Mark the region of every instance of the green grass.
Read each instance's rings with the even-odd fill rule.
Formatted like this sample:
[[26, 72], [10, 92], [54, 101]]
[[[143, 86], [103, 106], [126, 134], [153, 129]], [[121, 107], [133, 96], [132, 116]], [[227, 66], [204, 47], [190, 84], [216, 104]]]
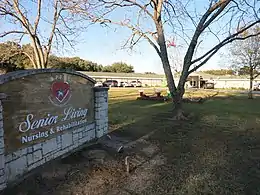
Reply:
[[[132, 124], [139, 124], [138, 121], [141, 121], [140, 125], [145, 123], [146, 120], [148, 124], [154, 124], [150, 121], [152, 116], [155, 116], [160, 113], [168, 113], [172, 108], [172, 103], [137, 100], [136, 99], [139, 95], [139, 89], [129, 89], [111, 88], [109, 91], [109, 123], [111, 131], [116, 130], [121, 127]], [[210, 96], [216, 93], [216, 91], [208, 90], [190, 90], [185, 93], [184, 97], [203, 97]], [[154, 95], [154, 89], [144, 89], [145, 95]], [[220, 92], [218, 97], [222, 96], [233, 95], [233, 92]], [[162, 88], [162, 95], [167, 95], [167, 88]], [[150, 129], [145, 128], [140, 131], [146, 132]], [[190, 105], [191, 110], [193, 105]]]
[[[171, 104], [167, 103], [135, 100], [138, 95], [138, 90], [134, 89], [117, 91], [113, 89], [109, 91], [110, 98], [109, 103], [109, 113], [110, 129], [116, 130], [124, 135], [134, 137], [139, 137], [154, 130], [158, 130], [149, 139], [160, 147], [161, 152], [167, 159], [167, 165], [157, 169], [160, 177], [156, 179], [151, 187], [154, 194], [161, 194], [159, 189], [164, 190], [165, 194], [260, 194], [260, 168], [259, 164], [260, 158], [260, 99], [248, 100], [246, 96], [242, 95], [236, 95], [235, 92], [222, 92], [216, 97], [207, 101], [202, 104], [184, 104], [184, 109], [194, 115], [191, 120], [182, 122], [169, 120], [171, 117]], [[186, 96], [205, 96], [215, 93], [214, 91], [188, 91]], [[148, 190], [145, 194], [152, 194]], [[147, 91], [147, 93], [153, 93], [153, 91]]]
[[[150, 116], [155, 115], [159, 113], [169, 112], [172, 107], [170, 103], [139, 100], [135, 100], [139, 95], [139, 89], [134, 88], [134, 89], [111, 88], [109, 91], [109, 121], [110, 125], [116, 127], [110, 130], [115, 130], [118, 126], [122, 126], [128, 124], [134, 123], [141, 120], [144, 120]], [[184, 97], [201, 97], [210, 96], [216, 93], [216, 91], [206, 90], [190, 90], [185, 93]], [[154, 89], [149, 88], [144, 90], [146, 95], [154, 95]], [[233, 92], [219, 92], [219, 96], [233, 95]], [[167, 95], [167, 88], [162, 88], [162, 95]]]
[[[135, 131], [132, 136], [137, 136], [142, 135], [149, 132], [150, 130], [147, 125], [149, 122], [151, 116], [158, 113], [158, 109], [164, 112], [170, 109], [169, 104], [162, 102], [154, 102], [139, 100], [135, 100], [139, 95], [139, 89], [113, 89], [113, 88], [109, 90], [109, 120], [110, 130], [112, 131], [124, 128], [125, 129], [129, 127], [130, 129], [135, 128], [139, 129], [136, 134]], [[148, 96], [154, 94], [154, 89], [146, 89], [145, 92]], [[131, 134], [132, 131], [127, 131]], [[147, 121], [148, 123], [143, 122]]]

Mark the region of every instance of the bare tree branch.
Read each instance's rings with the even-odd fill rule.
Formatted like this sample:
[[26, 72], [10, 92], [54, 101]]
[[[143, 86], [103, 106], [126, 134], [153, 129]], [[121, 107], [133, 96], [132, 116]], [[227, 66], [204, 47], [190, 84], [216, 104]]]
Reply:
[[[254, 26], [259, 23], [260, 23], [260, 20], [258, 20], [247, 26], [235, 33], [231, 35], [215, 46], [203, 55], [200, 57], [192, 61], [191, 60], [191, 64], [193, 64], [201, 60], [207, 56], [211, 53], [218, 48], [219, 48], [227, 44], [229, 40], [230, 40], [234, 41], [232, 39], [241, 34], [250, 28]], [[238, 37], [236, 39], [244, 40], [244, 38], [242, 39]]]
[[62, 11], [62, 9], [58, 10], [58, 6], [59, 0], [55, 0], [54, 7], [53, 22], [50, 35], [48, 41], [46, 50], [45, 61], [47, 67], [47, 65], [48, 59], [51, 48], [51, 46], [53, 39], [56, 28], [57, 22], [60, 15]]
[[[75, 9], [81, 1], [55, 0], [50, 0], [49, 3], [54, 3], [46, 9], [48, 5], [45, 1], [39, 0], [30, 0], [34, 4], [25, 3], [25, 1], [17, 0], [2, 0], [0, 3], [0, 13], [1, 19], [15, 26], [16, 30], [10, 30], [1, 34], [0, 32], [0, 39], [10, 34], [22, 34], [21, 39], [25, 35], [30, 39], [31, 45], [33, 49], [33, 53], [27, 55], [31, 55], [31, 59], [33, 59], [35, 63], [36, 68], [46, 68], [51, 50], [51, 46], [53, 43], [53, 37], [59, 37], [63, 39], [67, 36], [71, 36], [75, 33], [78, 33], [76, 29], [76, 20], [74, 20], [77, 16], [73, 13], [71, 9]], [[41, 21], [50, 26], [50, 34], [43, 32], [40, 25]], [[53, 18], [44, 17], [42, 14], [43, 9], [47, 12], [52, 12]], [[65, 17], [73, 19], [71, 20], [65, 21], [64, 17], [59, 17], [61, 16], [61, 12], [66, 10]], [[36, 15], [35, 16], [28, 10], [33, 9], [34, 7], [36, 11]], [[60, 29], [62, 26], [66, 28], [61, 30], [57, 30], [59, 25]], [[62, 36], [56, 36], [55, 33], [62, 33]], [[70, 28], [70, 25], [73, 25], [74, 29]], [[63, 33], [64, 30], [70, 33]], [[66, 38], [67, 41], [70, 41], [69, 38]]]
[[236, 40], [245, 40], [251, 37], [258, 36], [260, 35], [260, 32], [257, 33], [252, 35], [250, 35], [243, 37], [234, 37], [223, 41], [214, 47], [211, 51], [212, 51], [200, 64], [195, 66], [194, 68], [189, 71], [189, 73], [191, 73], [195, 71], [207, 62], [217, 51], [225, 45], [226, 45]]
[[148, 32], [145, 33], [141, 31], [135, 27], [129, 24], [121, 22], [118, 22], [112, 21], [108, 19], [103, 19], [92, 17], [92, 21], [95, 23], [97, 23], [97, 22], [101, 24], [113, 24], [126, 27], [130, 29], [133, 32], [146, 39], [152, 46], [156, 51], [159, 56], [161, 55], [160, 51], [156, 44], [152, 41], [152, 39], [147, 36], [147, 33], [151, 35], [152, 35], [156, 42], [157, 37], [156, 39], [155, 34], [156, 33]]
[[[199, 30], [203, 31], [219, 16], [231, 1], [232, 0], [223, 0], [221, 1], [220, 1], [213, 6], [208, 10], [208, 14], [207, 11], [205, 15], [204, 14], [205, 19], [205, 23], [203, 23], [203, 27]], [[215, 11], [216, 9], [217, 11], [208, 19], [208, 16]], [[202, 19], [201, 21], [203, 21]]]
[[[184, 58], [184, 62], [191, 61], [195, 48], [197, 44], [198, 39], [201, 34], [210, 24], [224, 9], [230, 2], [230, 0], [221, 0], [219, 1], [213, 5], [211, 5], [211, 3], [209, 8], [202, 17], [199, 22], [195, 31], [188, 49]], [[221, 8], [214, 14], [208, 20], [208, 18], [216, 9]], [[186, 72], [183, 74], [187, 74], [187, 72], [189, 68], [190, 67], [186, 66], [183, 71]], [[210, 2], [213, 3], [213, 2], [214, 1]]]
[[29, 21], [22, 12], [19, 7], [19, 1], [17, 0], [13, 0], [13, 7], [16, 11], [19, 16], [16, 17], [19, 17], [22, 22], [23, 25], [30, 35], [31, 33], [32, 35], [31, 29], [32, 31], [32, 27], [29, 22]]
[[41, 8], [42, 0], [38, 0], [37, 7], [37, 16], [34, 23], [34, 33], [35, 35], [39, 24], [39, 23], [41, 15]]
[[27, 56], [30, 60], [33, 65], [33, 66], [36, 70], [37, 67], [35, 63], [35, 62], [31, 56], [32, 55], [30, 55], [26, 52], [25, 51], [21, 52], [21, 53]]
[[260, 74], [260, 73], [258, 73], [254, 75], [253, 79], [256, 79]]
[[8, 35], [13, 34], [27, 34], [27, 33], [23, 31], [18, 31], [15, 30], [11, 31], [5, 32], [1, 34], [0, 33], [0, 38], [2, 38]]
[[[64, 39], [69, 43], [72, 48], [73, 48], [73, 46], [71, 42], [67, 37], [67, 36], [62, 33], [59, 29], [60, 28], [56, 28], [56, 31], [57, 29], [59, 36], [60, 34], [61, 39], [65, 38]], [[62, 38], [62, 37], [63, 37], [63, 38]]]
[[154, 16], [147, 10], [147, 6], [150, 5], [151, 1], [147, 4], [146, 5], [142, 5], [138, 3], [134, 0], [124, 0], [124, 1], [131, 3], [136, 6], [143, 10], [144, 12], [154, 20]]

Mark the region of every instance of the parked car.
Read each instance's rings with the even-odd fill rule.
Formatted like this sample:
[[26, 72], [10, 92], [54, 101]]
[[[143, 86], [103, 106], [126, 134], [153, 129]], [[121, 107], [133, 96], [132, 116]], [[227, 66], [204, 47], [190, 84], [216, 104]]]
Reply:
[[214, 89], [214, 83], [212, 82], [206, 82], [204, 85], [204, 89]]
[[255, 83], [253, 86], [253, 90], [255, 91], [259, 91], [260, 89], [260, 83]]
[[103, 86], [106, 87], [117, 87], [118, 85], [118, 81], [114, 80], [107, 80], [103, 82]]
[[127, 82], [120, 82], [119, 87], [131, 87], [131, 84]]
[[103, 83], [99, 81], [93, 86], [98, 87], [103, 87]]
[[132, 81], [130, 82], [131, 86], [136, 87], [141, 87], [142, 85], [143, 84], [139, 81]]

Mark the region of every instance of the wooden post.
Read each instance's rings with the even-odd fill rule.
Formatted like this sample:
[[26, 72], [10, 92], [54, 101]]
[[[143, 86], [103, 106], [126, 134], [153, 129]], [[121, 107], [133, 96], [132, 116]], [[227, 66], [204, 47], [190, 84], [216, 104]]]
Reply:
[[129, 156], [126, 156], [125, 158], [126, 172], [129, 173], [130, 171], [129, 160]]

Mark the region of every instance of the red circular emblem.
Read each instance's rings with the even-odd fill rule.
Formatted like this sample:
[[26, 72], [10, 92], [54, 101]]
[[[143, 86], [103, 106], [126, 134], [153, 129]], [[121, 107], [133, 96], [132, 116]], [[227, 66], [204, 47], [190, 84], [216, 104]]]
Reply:
[[58, 106], [62, 106], [66, 104], [70, 98], [71, 97], [70, 90], [70, 86], [68, 82], [58, 81], [56, 81], [52, 83], [51, 88], [51, 92], [50, 99], [52, 103]]

